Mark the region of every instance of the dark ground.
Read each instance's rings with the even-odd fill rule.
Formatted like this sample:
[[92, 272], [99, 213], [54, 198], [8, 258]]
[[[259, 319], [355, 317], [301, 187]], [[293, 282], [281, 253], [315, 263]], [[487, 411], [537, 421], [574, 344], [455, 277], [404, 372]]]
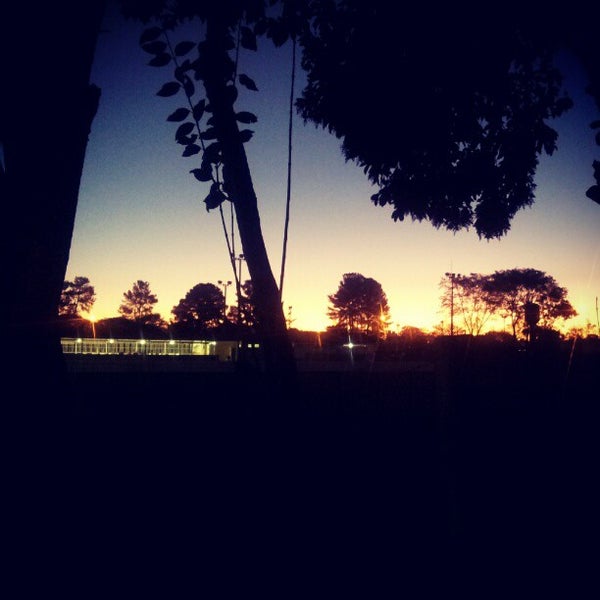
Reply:
[[19, 506], [12, 557], [25, 571], [16, 575], [25, 598], [37, 597], [30, 589], [61, 590], [61, 597], [141, 598], [346, 597], [380, 598], [385, 597], [542, 597], [551, 591], [566, 598], [597, 597], [598, 425], [598, 354], [576, 355], [570, 364], [564, 355], [465, 356], [459, 353], [438, 362], [433, 373], [367, 372], [300, 373], [297, 383], [285, 393], [259, 376], [210, 373], [71, 373], [59, 419], [31, 420], [30, 441], [14, 452], [29, 455], [15, 485]]

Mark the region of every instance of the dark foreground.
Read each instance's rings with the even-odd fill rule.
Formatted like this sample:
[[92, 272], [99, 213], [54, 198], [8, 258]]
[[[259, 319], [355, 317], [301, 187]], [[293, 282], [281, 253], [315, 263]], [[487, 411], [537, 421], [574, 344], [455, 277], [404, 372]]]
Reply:
[[347, 597], [438, 597], [459, 593], [473, 597], [541, 597], [550, 591], [569, 597], [592, 597], [597, 590], [598, 432], [598, 355], [579, 357], [567, 364], [564, 356], [471, 357], [468, 365], [455, 357], [438, 362], [431, 372], [302, 372], [294, 386], [285, 390], [257, 375], [217, 373], [72, 373], [56, 419], [32, 419], [29, 435], [15, 451], [11, 468], [19, 473], [14, 491], [19, 503], [12, 526], [18, 531], [10, 548], [22, 594], [13, 597], [33, 597], [30, 590], [60, 591], [60, 597], [143, 598]]

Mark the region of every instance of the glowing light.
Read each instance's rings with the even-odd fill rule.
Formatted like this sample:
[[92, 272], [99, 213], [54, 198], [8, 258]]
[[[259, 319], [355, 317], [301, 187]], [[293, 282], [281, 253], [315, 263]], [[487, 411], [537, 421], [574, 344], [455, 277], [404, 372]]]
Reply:
[[94, 340], [96, 337], [96, 331], [95, 324], [98, 320], [95, 315], [91, 314], [89, 314], [87, 319], [90, 323], [92, 327], [92, 332]]

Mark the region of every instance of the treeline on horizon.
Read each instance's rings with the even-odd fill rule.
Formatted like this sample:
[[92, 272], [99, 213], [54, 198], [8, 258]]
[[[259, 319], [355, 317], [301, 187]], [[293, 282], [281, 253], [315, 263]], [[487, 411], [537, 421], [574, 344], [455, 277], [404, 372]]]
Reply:
[[[361, 342], [378, 341], [396, 337], [418, 339], [449, 335], [488, 336], [511, 340], [554, 339], [597, 336], [600, 326], [589, 322], [585, 327], [572, 328], [564, 332], [564, 324], [578, 313], [568, 299], [568, 290], [558, 285], [553, 277], [539, 270], [514, 268], [487, 274], [445, 273], [440, 282], [440, 303], [446, 317], [430, 332], [408, 325], [394, 332], [387, 298], [380, 283], [359, 273], [344, 273], [336, 292], [328, 296], [329, 303], [327, 314], [332, 323], [325, 333], [328, 340]], [[235, 290], [235, 303], [227, 304], [227, 290], [233, 282], [200, 283], [191, 288], [172, 310], [172, 319], [168, 322], [154, 310], [159, 298], [151, 291], [149, 281], [138, 280], [124, 293], [118, 311], [120, 316], [96, 321], [82, 314], [90, 314], [96, 299], [95, 290], [88, 277], [76, 276], [73, 280], [64, 282], [59, 307], [58, 326], [62, 337], [137, 338], [212, 339], [255, 338], [257, 322], [254, 308], [252, 282], [248, 279]], [[292, 327], [293, 320], [290, 306], [286, 323], [290, 332], [302, 333]]]

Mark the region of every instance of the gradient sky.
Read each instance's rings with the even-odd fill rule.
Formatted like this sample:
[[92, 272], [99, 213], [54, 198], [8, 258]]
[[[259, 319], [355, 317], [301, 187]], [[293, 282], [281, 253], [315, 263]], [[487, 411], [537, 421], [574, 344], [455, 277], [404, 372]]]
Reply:
[[[291, 216], [283, 297], [286, 314], [290, 305], [294, 328], [319, 331], [331, 324], [327, 317], [328, 295], [336, 291], [344, 273], [357, 272], [379, 281], [387, 295], [394, 329], [409, 325], [428, 329], [448, 318], [441, 312], [439, 282], [446, 271], [488, 273], [501, 269], [534, 268], [547, 272], [569, 290], [569, 298], [581, 316], [568, 322], [572, 325], [596, 324], [595, 302], [600, 293], [600, 207], [585, 196], [585, 190], [593, 184], [592, 161], [599, 154], [589, 124], [595, 116], [592, 99], [583, 94], [583, 76], [574, 63], [564, 58], [571, 72], [565, 83], [576, 107], [552, 124], [559, 132], [558, 150], [552, 157], [542, 157], [536, 178], [538, 198], [532, 208], [519, 211], [508, 234], [500, 240], [481, 241], [473, 230], [455, 234], [434, 228], [427, 222], [393, 222], [390, 208], [375, 207], [369, 199], [374, 190], [359, 166], [344, 161], [337, 138], [294, 116]], [[156, 310], [168, 322], [172, 309], [195, 284], [233, 279], [218, 211], [206, 212], [203, 201], [208, 185], [196, 181], [189, 171], [199, 166], [198, 156], [183, 158], [174, 137], [177, 124], [166, 122], [166, 117], [185, 102], [182, 95], [161, 99], [155, 92], [173, 77], [169, 67], [155, 68], [146, 65], [151, 56], [141, 50], [138, 41], [143, 25], [122, 19], [116, 11], [109, 11], [99, 40], [92, 80], [102, 91], [99, 109], [92, 126], [83, 174], [67, 277], [88, 276], [98, 295], [92, 313], [97, 319], [117, 316], [123, 294], [139, 279], [147, 281], [159, 300]], [[269, 41], [259, 41], [259, 53], [243, 52], [239, 69], [255, 80], [260, 92], [242, 92], [235, 108], [256, 113], [255, 135], [246, 147], [258, 198], [264, 235], [275, 277], [279, 281], [286, 196], [287, 138], [291, 51], [288, 45], [274, 52]], [[234, 286], [228, 288], [227, 304], [235, 303]], [[299, 95], [304, 76], [299, 72], [295, 92]]]

